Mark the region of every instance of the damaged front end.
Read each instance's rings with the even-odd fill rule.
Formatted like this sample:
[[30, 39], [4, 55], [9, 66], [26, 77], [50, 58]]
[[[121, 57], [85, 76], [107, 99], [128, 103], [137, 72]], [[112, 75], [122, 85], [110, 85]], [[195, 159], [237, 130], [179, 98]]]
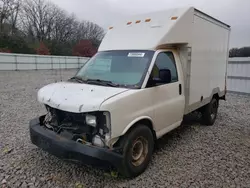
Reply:
[[108, 147], [107, 142], [110, 138], [111, 134], [110, 117], [109, 112], [99, 112], [83, 113], [76, 113], [68, 112], [52, 108], [46, 105], [47, 113], [44, 117], [43, 124], [46, 128], [67, 139], [78, 142], [83, 144], [99, 146], [100, 147]]
[[[110, 116], [109, 112], [104, 112], [76, 113], [68, 112], [53, 108], [49, 106], [46, 106], [47, 114], [38, 118], [36, 118], [30, 121], [30, 135], [32, 143], [46, 151], [62, 159], [73, 161], [80, 161], [89, 164], [105, 164], [119, 168], [123, 157], [119, 148], [113, 148], [108, 144], [110, 140], [111, 134]], [[103, 163], [104, 160], [107, 163]]]

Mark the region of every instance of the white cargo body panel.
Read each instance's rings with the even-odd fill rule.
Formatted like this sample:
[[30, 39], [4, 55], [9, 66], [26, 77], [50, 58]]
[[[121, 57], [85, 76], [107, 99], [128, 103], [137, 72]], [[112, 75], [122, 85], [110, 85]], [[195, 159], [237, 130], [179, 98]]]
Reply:
[[226, 74], [228, 58], [228, 54], [230, 30], [230, 26], [196, 9], [192, 7], [186, 8], [179, 8], [139, 15], [134, 16], [129, 19], [121, 21], [117, 24], [112, 26], [104, 38], [99, 48], [99, 51], [118, 50], [148, 50], [169, 49], [173, 48], [177, 49], [183, 68], [185, 88], [185, 114], [189, 113], [210, 102], [212, 95], [217, 92], [220, 98], [225, 95], [226, 85]]
[[203, 97], [204, 103], [208, 103], [214, 93], [219, 93], [219, 97], [225, 95], [226, 79], [226, 74], [228, 59], [229, 38], [230, 34], [230, 27], [222, 23], [199, 11], [195, 10], [194, 14], [193, 25], [192, 38], [192, 42], [189, 46], [191, 47], [191, 58], [189, 78], [189, 91], [188, 101], [186, 101], [187, 106], [186, 113], [187, 113], [201, 106], [202, 99]]
[[[178, 8], [145, 14], [133, 16], [132, 18], [121, 21], [110, 29], [105, 36], [99, 48], [99, 51], [114, 50], [130, 50], [134, 49], [138, 50], [147, 49], [156, 49], [158, 45], [165, 44], [190, 43], [192, 38], [191, 33], [194, 9], [195, 8]], [[136, 21], [141, 21], [137, 25]]]

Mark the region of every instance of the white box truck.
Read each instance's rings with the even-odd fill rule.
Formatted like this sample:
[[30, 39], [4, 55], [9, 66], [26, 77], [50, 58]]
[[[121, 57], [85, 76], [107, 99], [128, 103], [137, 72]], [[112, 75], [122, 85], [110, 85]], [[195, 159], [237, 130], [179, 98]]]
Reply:
[[30, 134], [32, 143], [45, 150], [61, 158], [82, 161], [89, 164], [94, 164], [99, 162], [112, 165], [118, 169], [120, 173], [127, 177], [134, 177], [142, 173], [147, 167], [151, 158], [155, 141], [165, 134], [181, 125], [184, 115], [197, 110], [202, 113], [203, 124], [213, 125], [216, 118], [220, 99], [225, 99], [230, 26], [192, 7], [155, 12], [131, 17], [110, 27], [100, 46], [97, 54], [93, 57], [69, 80], [48, 85], [40, 89], [38, 93], [38, 101], [44, 104], [47, 110], [47, 114], [30, 121]]

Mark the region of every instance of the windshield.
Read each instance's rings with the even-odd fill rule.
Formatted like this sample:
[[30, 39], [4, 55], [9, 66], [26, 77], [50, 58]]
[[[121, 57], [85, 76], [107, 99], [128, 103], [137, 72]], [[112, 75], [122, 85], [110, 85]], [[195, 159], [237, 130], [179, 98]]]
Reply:
[[109, 51], [99, 52], [86, 63], [79, 71], [76, 75], [76, 77], [81, 79], [84, 81], [92, 80], [89, 84], [93, 83], [93, 80], [97, 81], [102, 81], [106, 83], [110, 83], [114, 84], [118, 87], [140, 88], [144, 79], [154, 53], [154, 51], [149, 51], [141, 50], [143, 51], [131, 50], [119, 50], [117, 51]]

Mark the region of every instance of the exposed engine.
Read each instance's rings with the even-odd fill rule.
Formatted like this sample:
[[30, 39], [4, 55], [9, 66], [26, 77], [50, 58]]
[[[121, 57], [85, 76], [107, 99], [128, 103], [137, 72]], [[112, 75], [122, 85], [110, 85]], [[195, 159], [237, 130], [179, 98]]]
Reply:
[[67, 112], [56, 109], [46, 106], [47, 112], [48, 112], [44, 119], [43, 124], [45, 127], [68, 139], [81, 143], [88, 144], [92, 144], [97, 145], [103, 147], [105, 146], [105, 139], [109, 132], [110, 132], [107, 126], [106, 116], [103, 112], [87, 113], [77, 113]]

